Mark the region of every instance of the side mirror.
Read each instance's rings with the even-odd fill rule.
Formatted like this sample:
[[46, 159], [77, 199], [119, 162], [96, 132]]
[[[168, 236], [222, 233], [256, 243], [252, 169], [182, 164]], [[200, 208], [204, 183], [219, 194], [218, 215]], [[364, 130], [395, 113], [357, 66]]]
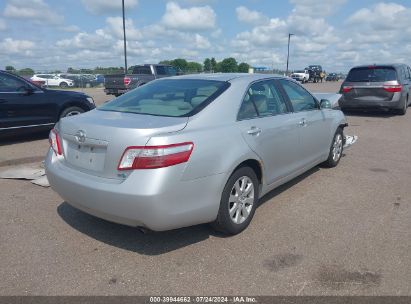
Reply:
[[325, 99], [321, 99], [320, 104], [321, 109], [331, 109], [332, 107], [331, 102], [329, 100]]

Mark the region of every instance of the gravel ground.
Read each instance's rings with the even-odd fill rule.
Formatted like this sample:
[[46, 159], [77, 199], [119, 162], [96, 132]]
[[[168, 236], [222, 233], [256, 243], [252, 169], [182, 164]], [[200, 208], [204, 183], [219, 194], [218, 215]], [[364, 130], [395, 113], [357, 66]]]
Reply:
[[[359, 135], [359, 140], [345, 155], [336, 169], [315, 168], [264, 197], [249, 228], [240, 235], [228, 238], [216, 233], [206, 224], [167, 232], [143, 234], [137, 229], [110, 223], [90, 216], [71, 207], [50, 189], [33, 185], [26, 181], [0, 180], [0, 295], [220, 295], [411, 295], [411, 160], [409, 153], [411, 149], [411, 111], [405, 116], [394, 116], [382, 113], [359, 113], [346, 115], [350, 125], [345, 132]], [[41, 162], [48, 148], [47, 133], [1, 143], [0, 148], [0, 171], [16, 166]], [[337, 92], [340, 83], [307, 84], [310, 90], [317, 92]], [[100, 104], [109, 99], [101, 89], [85, 89]]]

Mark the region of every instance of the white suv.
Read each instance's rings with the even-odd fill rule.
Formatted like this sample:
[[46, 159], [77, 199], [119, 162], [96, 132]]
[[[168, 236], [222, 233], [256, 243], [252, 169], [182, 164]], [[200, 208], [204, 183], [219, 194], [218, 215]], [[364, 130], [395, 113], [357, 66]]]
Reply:
[[60, 78], [59, 76], [51, 74], [35, 74], [37, 75], [33, 75], [30, 79], [33, 81], [44, 81], [46, 86], [57, 86], [61, 88], [73, 87], [74, 85], [73, 81], [69, 79]]

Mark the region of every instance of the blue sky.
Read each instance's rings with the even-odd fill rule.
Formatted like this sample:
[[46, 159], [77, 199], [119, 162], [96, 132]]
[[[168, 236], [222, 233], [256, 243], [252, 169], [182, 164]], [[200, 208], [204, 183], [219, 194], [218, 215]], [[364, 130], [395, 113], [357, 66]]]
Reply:
[[[173, 59], [179, 57], [201, 62], [207, 57], [214, 57], [218, 60], [231, 56], [255, 66], [263, 66], [285, 69], [288, 32], [295, 33], [291, 45], [291, 69], [299, 69], [311, 64], [322, 64], [327, 71], [347, 71], [352, 65], [382, 62], [400, 62], [411, 63], [411, 0], [380, 1], [370, 0], [206, 0], [126, 0], [126, 10], [129, 55], [130, 64], [157, 62], [164, 59]], [[0, 4], [0, 62], [4, 65], [12, 65], [18, 68], [31, 67], [39, 71], [73, 68], [91, 68], [97, 66], [119, 66], [123, 65], [122, 48], [122, 37], [121, 0], [2, 0]]]

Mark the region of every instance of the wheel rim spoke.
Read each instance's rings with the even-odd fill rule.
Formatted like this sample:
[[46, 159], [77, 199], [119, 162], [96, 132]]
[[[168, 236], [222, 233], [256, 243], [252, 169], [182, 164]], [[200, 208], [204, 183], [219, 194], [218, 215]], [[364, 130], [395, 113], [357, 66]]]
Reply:
[[228, 202], [228, 209], [230, 218], [234, 224], [240, 224], [247, 220], [252, 210], [254, 201], [254, 185], [251, 179], [247, 176], [243, 176], [238, 179], [234, 184], [229, 197]]

